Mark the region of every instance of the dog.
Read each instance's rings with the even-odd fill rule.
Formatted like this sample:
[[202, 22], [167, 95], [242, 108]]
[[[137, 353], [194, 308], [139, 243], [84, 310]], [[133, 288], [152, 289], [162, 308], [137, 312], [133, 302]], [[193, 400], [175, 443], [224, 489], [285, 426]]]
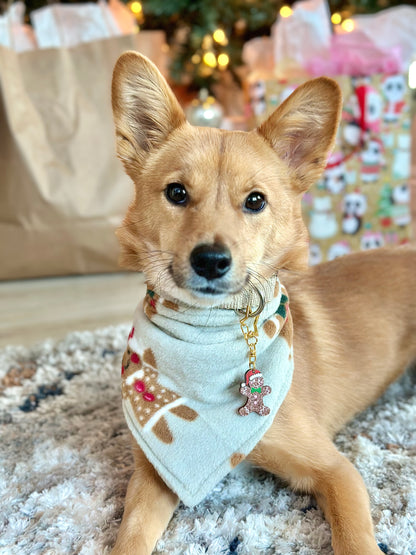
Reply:
[[[225, 438], [233, 434], [227, 421], [235, 423], [236, 436], [243, 427], [242, 452], [232, 452], [230, 468], [244, 459], [280, 477], [297, 490], [314, 494], [331, 527], [335, 555], [375, 555], [381, 553], [375, 540], [368, 495], [360, 474], [332, 443], [333, 435], [351, 418], [376, 400], [416, 357], [416, 251], [409, 247], [353, 254], [308, 268], [308, 235], [301, 214], [301, 196], [320, 178], [333, 144], [341, 111], [341, 93], [334, 80], [317, 78], [297, 88], [258, 129], [248, 132], [192, 127], [164, 78], [149, 60], [135, 52], [125, 52], [118, 60], [113, 73], [112, 98], [118, 155], [135, 186], [135, 196], [118, 233], [123, 267], [144, 272], [149, 287], [143, 304], [139, 304], [123, 361], [123, 406], [133, 438], [135, 465], [127, 490], [124, 512], [113, 554], [150, 555], [182, 496], [189, 505], [204, 494], [204, 487], [228, 472], [222, 463], [227, 450]], [[222, 422], [201, 413], [212, 408], [225, 414]], [[240, 378], [230, 361], [247, 370]], [[190, 400], [194, 391], [200, 396], [194, 404]], [[232, 385], [227, 387], [227, 374], [232, 373]], [[212, 433], [219, 443], [210, 443]]]

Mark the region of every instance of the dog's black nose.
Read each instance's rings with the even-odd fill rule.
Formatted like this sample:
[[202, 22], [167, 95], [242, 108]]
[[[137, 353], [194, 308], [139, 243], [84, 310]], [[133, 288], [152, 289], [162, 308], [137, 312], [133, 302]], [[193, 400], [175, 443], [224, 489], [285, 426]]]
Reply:
[[204, 277], [209, 280], [212, 280], [223, 276], [228, 272], [231, 266], [232, 259], [231, 254], [228, 248], [215, 242], [214, 244], [202, 244], [194, 248], [191, 253], [190, 258], [191, 266], [198, 275]]

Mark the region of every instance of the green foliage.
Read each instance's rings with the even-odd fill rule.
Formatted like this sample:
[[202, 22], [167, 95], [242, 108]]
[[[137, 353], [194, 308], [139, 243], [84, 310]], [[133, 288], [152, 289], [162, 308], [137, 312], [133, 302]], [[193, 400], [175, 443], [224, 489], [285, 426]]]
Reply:
[[[173, 60], [171, 66], [171, 76], [176, 82], [186, 81], [198, 88], [202, 86], [208, 86], [219, 77], [221, 69], [211, 68], [202, 62], [202, 58], [205, 52], [210, 51], [217, 56], [222, 53], [226, 53], [230, 60], [229, 69], [232, 71], [241, 64], [241, 53], [244, 42], [255, 36], [270, 34], [270, 28], [275, 21], [278, 10], [282, 4], [281, 0], [224, 0], [220, 2], [209, 2], [204, 0], [143, 0], [144, 23], [143, 28], [156, 28], [160, 20], [159, 28], [163, 28], [167, 35], [167, 39], [173, 51]], [[217, 28], [223, 29], [229, 42], [222, 45], [213, 41], [207, 45], [205, 37], [211, 36]], [[191, 61], [194, 55], [200, 58], [200, 62]]]
[[[342, 9], [351, 9], [354, 13], [358, 14], [369, 13], [374, 13], [384, 9], [405, 4], [415, 5], [413, 1], [406, 2], [402, 2], [398, 0], [352, 0], [349, 2], [338, 0], [331, 0], [329, 3], [331, 7], [332, 12], [341, 10]], [[339, 4], [342, 6], [337, 8], [335, 4]]]
[[[142, 0], [144, 20], [140, 25], [142, 29], [161, 29], [165, 31], [172, 55], [171, 72], [172, 79], [179, 83], [186, 83], [196, 88], [208, 87], [219, 78], [222, 70], [217, 67], [208, 67], [202, 60], [203, 54], [208, 51], [213, 53], [217, 59], [220, 53], [228, 54], [229, 60], [228, 70], [238, 80], [235, 70], [241, 65], [242, 47], [247, 40], [259, 36], [269, 35], [273, 24], [276, 20], [282, 5], [292, 5], [294, 0], [224, 0], [217, 2], [205, 0]], [[372, 13], [382, 9], [403, 4], [397, 0], [329, 0], [328, 4], [331, 12], [362, 13]], [[217, 28], [223, 29], [228, 39], [227, 44], [219, 44], [214, 41], [209, 42], [205, 37], [210, 37]], [[49, 4], [51, 0], [25, 0], [27, 18], [31, 11]], [[6, 8], [10, 0], [0, 0], [0, 10]], [[82, 2], [84, 0], [60, 0], [64, 3]], [[414, 0], [407, 3], [414, 5]]]

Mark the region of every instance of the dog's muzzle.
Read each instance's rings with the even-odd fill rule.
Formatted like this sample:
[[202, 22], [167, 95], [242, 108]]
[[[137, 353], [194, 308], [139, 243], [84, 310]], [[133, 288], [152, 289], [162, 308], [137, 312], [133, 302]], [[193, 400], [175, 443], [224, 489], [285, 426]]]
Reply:
[[222, 277], [230, 270], [232, 263], [232, 258], [230, 250], [226, 246], [215, 243], [213, 244], [202, 244], [195, 247], [190, 254], [190, 263], [192, 268], [197, 275], [208, 280], [214, 280]]

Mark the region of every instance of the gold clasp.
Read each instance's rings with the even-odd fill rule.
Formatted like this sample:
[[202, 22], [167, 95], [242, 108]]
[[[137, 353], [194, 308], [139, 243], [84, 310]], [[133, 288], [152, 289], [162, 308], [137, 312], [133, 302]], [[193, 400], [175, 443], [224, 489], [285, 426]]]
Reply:
[[256, 361], [256, 347], [258, 340], [258, 329], [257, 325], [259, 317], [259, 314], [254, 316], [253, 325], [253, 330], [250, 330], [246, 320], [253, 317], [254, 314], [251, 311], [250, 304], [247, 307], [245, 316], [240, 320], [240, 326], [245, 340], [248, 346], [249, 350], [249, 368], [254, 370]]

